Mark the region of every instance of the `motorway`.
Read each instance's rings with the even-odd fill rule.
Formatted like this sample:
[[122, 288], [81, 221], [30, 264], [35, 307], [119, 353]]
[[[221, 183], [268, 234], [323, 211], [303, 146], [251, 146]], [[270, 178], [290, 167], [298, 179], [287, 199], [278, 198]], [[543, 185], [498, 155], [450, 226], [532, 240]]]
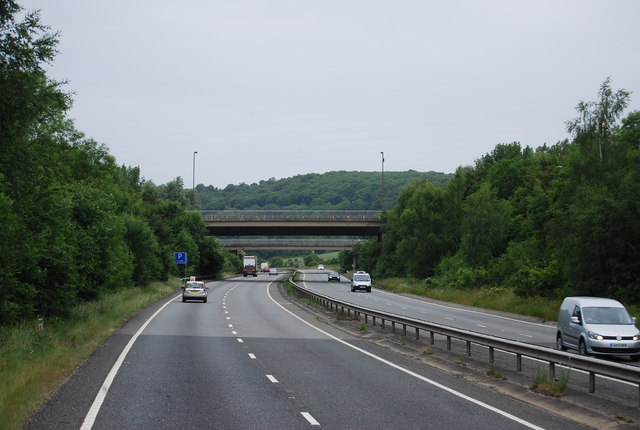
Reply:
[[[281, 296], [273, 279], [262, 275], [255, 278], [237, 278], [209, 283], [209, 302], [181, 302], [178, 295], [155, 305], [131, 320], [109, 339], [55, 394], [24, 429], [159, 429], [303, 429], [316, 427], [334, 429], [468, 429], [585, 428], [534, 407], [452, 376], [322, 323]], [[333, 284], [312, 280], [318, 273], [309, 273], [306, 281], [334, 289], [347, 289], [347, 283]], [[377, 295], [382, 307], [388, 298], [377, 290], [373, 294], [359, 293], [358, 297], [372, 302]], [[420, 307], [410, 311], [411, 302], [406, 301], [407, 312], [420, 312]]]
[[533, 321], [535, 319], [517, 318], [500, 314], [493, 312], [453, 306], [449, 304], [444, 305], [413, 296], [401, 295], [374, 288], [372, 293], [357, 292], [351, 293], [349, 286], [349, 279], [341, 276], [341, 282], [327, 282], [327, 273], [323, 272], [306, 271], [302, 276], [305, 285], [314, 291], [336, 299], [372, 309], [404, 316], [428, 322], [440, 324], [517, 341], [555, 348], [556, 326]]

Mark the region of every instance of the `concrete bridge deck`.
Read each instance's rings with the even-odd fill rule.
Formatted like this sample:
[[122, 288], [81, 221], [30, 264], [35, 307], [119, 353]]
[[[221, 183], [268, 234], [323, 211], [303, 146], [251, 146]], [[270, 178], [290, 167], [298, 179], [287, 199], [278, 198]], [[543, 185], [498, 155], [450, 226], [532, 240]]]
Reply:
[[383, 223], [381, 218], [376, 211], [201, 211], [209, 235], [219, 236], [317, 236], [380, 236]]

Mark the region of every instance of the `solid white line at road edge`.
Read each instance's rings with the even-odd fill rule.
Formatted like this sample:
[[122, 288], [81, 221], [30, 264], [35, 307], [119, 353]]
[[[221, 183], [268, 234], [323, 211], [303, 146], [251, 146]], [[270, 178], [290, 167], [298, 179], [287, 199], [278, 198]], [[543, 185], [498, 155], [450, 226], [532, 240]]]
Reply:
[[332, 339], [385, 364], [391, 367], [423, 381], [452, 394], [503, 416], [532, 429], [543, 430], [543, 428], [490, 405], [473, 398], [444, 385], [416, 373], [360, 348], [334, 336], [327, 332], [315, 326], [299, 317], [278, 303], [271, 295], [269, 291], [269, 287], [272, 283], [267, 284], [267, 294], [272, 301], [279, 307], [303, 323]]
[[153, 314], [140, 328], [129, 341], [121, 353], [105, 380], [87, 414], [81, 427], [81, 430], [90, 430], [92, 427], [109, 390], [109, 389], [127, 354], [141, 333], [154, 318], [168, 305], [179, 297], [178, 295], [176, 298], [170, 300]]

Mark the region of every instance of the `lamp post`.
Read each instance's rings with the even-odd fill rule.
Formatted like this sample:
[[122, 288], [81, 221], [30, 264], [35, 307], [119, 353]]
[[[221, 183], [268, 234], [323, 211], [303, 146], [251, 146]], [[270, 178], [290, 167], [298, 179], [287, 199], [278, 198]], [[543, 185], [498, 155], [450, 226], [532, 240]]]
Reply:
[[381, 207], [383, 213], [384, 211], [384, 160], [384, 152], [380, 152], [381, 156], [382, 165], [381, 174]]
[[195, 164], [197, 151], [194, 151], [193, 156], [193, 160], [192, 179], [192, 209], [195, 209]]

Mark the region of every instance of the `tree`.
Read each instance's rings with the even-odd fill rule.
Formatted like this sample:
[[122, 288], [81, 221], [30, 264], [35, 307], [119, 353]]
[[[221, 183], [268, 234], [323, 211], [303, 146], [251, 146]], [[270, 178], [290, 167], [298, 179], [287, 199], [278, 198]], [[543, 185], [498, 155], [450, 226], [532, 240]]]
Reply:
[[311, 253], [309, 254], [308, 254], [303, 257], [304, 265], [308, 267], [311, 267], [321, 263], [321, 261], [317, 254]]
[[133, 268], [132, 279], [135, 285], [142, 286], [148, 285], [152, 281], [161, 278], [161, 272], [162, 268], [160, 247], [152, 230], [146, 221], [138, 216], [130, 215], [125, 215], [123, 218], [125, 229], [124, 239], [133, 257]]
[[[199, 267], [218, 272], [224, 264], [225, 253], [213, 238], [206, 237], [204, 223], [197, 214], [186, 213], [181, 178], [162, 188], [141, 182], [139, 168], [118, 167], [105, 146], [84, 136], [66, 116], [71, 98], [61, 90], [61, 84], [48, 79], [42, 66], [53, 59], [58, 36], [41, 24], [37, 12], [27, 13], [21, 22], [15, 18], [22, 9], [12, 0], [0, 0], [0, 150], [0, 241], [4, 248], [0, 260], [0, 324], [12, 324], [38, 315], [64, 317], [74, 305], [124, 287], [143, 286], [156, 279], [165, 279], [170, 272], [179, 272], [171, 258], [175, 250], [189, 251], [191, 270]], [[176, 201], [167, 203], [162, 196]]]
[[461, 237], [460, 252], [466, 263], [475, 268], [488, 263], [492, 258], [497, 257], [506, 249], [509, 230], [511, 211], [509, 203], [498, 198], [494, 189], [487, 183], [483, 183], [477, 192], [468, 197], [464, 205], [464, 216], [461, 226]]
[[568, 132], [572, 134], [577, 142], [590, 147], [595, 143], [598, 149], [598, 157], [602, 161], [604, 155], [605, 147], [611, 144], [611, 130], [615, 127], [618, 120], [629, 103], [630, 92], [623, 89], [618, 90], [614, 93], [611, 87], [611, 80], [609, 76], [602, 84], [598, 93], [599, 100], [588, 102], [580, 101], [576, 107], [579, 115], [578, 117], [566, 123]]
[[[398, 206], [390, 212], [385, 228], [383, 246], [389, 253], [389, 247], [395, 248], [396, 257], [391, 261], [383, 259], [384, 263], [376, 265], [379, 272], [387, 274], [395, 271], [398, 276], [402, 272], [411, 277], [426, 277], [432, 275], [435, 267], [444, 255], [455, 249], [457, 243], [451, 240], [445, 209], [445, 195], [442, 189], [431, 183], [424, 180], [416, 182], [405, 189], [399, 198]], [[393, 268], [388, 268], [389, 264], [393, 264]]]

